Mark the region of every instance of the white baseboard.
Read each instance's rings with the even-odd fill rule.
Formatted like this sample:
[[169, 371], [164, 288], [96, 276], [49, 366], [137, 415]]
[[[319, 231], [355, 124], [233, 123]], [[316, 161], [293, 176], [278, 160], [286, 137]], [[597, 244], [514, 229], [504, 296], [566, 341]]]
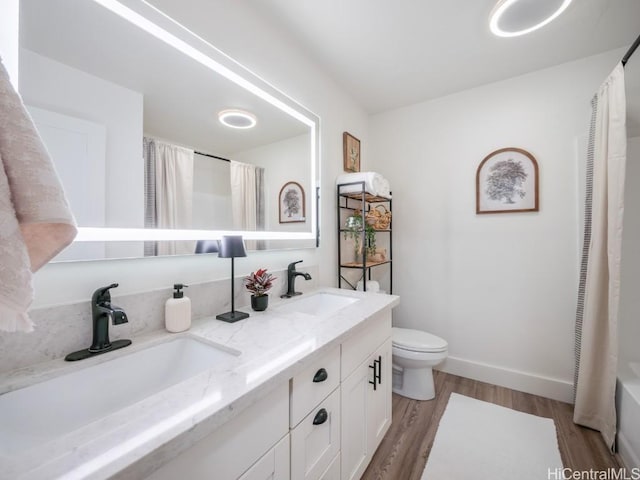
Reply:
[[573, 403], [573, 383], [558, 379], [541, 376], [497, 366], [450, 356], [437, 369], [444, 372], [496, 385], [568, 403]]

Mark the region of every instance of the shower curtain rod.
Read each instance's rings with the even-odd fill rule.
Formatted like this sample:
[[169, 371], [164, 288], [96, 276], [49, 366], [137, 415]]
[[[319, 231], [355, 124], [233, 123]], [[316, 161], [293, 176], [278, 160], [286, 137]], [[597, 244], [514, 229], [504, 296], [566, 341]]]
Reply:
[[633, 54], [640, 44], [640, 36], [638, 36], [635, 41], [628, 50], [623, 57], [621, 62], [623, 66], [625, 66], [629, 59]]
[[197, 151], [194, 151], [195, 154], [201, 155], [207, 157], [216, 159], [228, 162], [230, 162], [232, 161], [226, 158], [214, 155], [201, 152]]

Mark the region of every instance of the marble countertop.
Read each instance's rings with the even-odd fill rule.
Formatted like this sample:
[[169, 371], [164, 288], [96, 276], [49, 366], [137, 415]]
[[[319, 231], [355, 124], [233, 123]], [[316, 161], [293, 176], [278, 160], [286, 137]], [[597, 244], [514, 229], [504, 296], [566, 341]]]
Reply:
[[[175, 335], [161, 330], [135, 339], [129, 347], [75, 363], [58, 360], [21, 369], [4, 376], [0, 382], [0, 393], [11, 391], [59, 375], [106, 361], [181, 336], [187, 336], [240, 352], [231, 365], [223, 369], [213, 368], [72, 432], [31, 449], [5, 456], [0, 452], [0, 478], [31, 480], [61, 478], [70, 479], [143, 478], [169, 459], [187, 449], [303, 369], [332, 347], [358, 332], [368, 318], [380, 310], [393, 307], [400, 302], [397, 296], [330, 288], [322, 288], [295, 299], [273, 302], [265, 312], [251, 312], [250, 318], [231, 324], [216, 320], [212, 317], [196, 320], [189, 331]], [[319, 292], [350, 296], [359, 300], [330, 315], [324, 316], [279, 312], [279, 306], [307, 297]]]

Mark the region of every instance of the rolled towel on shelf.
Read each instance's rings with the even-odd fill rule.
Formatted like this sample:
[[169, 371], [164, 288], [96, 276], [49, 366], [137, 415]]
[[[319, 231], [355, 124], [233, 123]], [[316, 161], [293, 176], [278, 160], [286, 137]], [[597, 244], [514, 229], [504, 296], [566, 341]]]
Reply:
[[381, 174], [374, 172], [357, 172], [338, 175], [336, 181], [336, 185], [355, 183], [355, 185], [348, 185], [340, 188], [340, 193], [353, 193], [361, 191], [361, 185], [356, 183], [364, 182], [365, 191], [373, 195], [380, 196], [388, 196], [389, 190], [389, 183]]

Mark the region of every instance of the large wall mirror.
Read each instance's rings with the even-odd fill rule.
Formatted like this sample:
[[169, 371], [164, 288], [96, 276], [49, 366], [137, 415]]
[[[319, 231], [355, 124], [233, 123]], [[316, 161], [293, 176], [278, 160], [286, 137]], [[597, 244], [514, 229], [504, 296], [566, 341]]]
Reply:
[[[318, 141], [319, 123], [315, 115], [142, 0], [20, 0], [20, 57], [19, 90], [54, 160], [80, 228], [79, 239], [55, 260], [102, 259], [202, 252], [203, 240], [215, 239], [228, 232], [242, 232], [250, 249], [315, 247], [317, 233]], [[241, 110], [249, 117], [232, 117], [228, 127], [219, 120], [220, 111]], [[243, 128], [256, 119], [253, 128]]]

